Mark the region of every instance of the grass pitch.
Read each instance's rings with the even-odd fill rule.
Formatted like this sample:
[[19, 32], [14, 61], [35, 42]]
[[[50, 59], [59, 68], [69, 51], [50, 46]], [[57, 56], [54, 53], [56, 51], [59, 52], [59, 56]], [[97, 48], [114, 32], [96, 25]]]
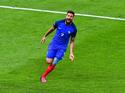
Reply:
[[[40, 44], [41, 37], [56, 20], [61, 19], [65, 17], [65, 15], [46, 13], [27, 11], [4, 9], [0, 8], [0, 93], [124, 93], [125, 91], [125, 57], [124, 58], [125, 50], [125, 21], [118, 21], [103, 19], [84, 17], [80, 17], [76, 16], [74, 20], [78, 29], [78, 32], [75, 44], [75, 59], [74, 63], [70, 63], [68, 58], [69, 54], [69, 49], [68, 49], [64, 59], [59, 63], [54, 71], [47, 78], [48, 82], [45, 84], [41, 84], [39, 80], [40, 76], [45, 70], [47, 66], [45, 62], [45, 58], [48, 45], [52, 38], [54, 33], [47, 38], [47, 42], [43, 45]], [[117, 0], [110, 0], [107, 2], [104, 0], [80, 0], [74, 1], [68, 0], [70, 1], [63, 0], [57, 1], [59, 0], [43, 0], [45, 1], [37, 0], [1, 0], [0, 5], [7, 5], [12, 6], [33, 8], [40, 9], [45, 9], [62, 11], [66, 11], [69, 9], [71, 9], [78, 13], [84, 13], [100, 15], [107, 16], [120, 17], [125, 18], [125, 11], [124, 0], [119, 1]]]

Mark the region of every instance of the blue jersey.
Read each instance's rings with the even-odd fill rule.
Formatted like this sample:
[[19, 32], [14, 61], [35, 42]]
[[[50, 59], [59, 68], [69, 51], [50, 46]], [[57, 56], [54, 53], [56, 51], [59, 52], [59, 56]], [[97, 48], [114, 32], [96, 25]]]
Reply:
[[62, 49], [66, 50], [66, 48], [67, 48], [70, 37], [75, 37], [77, 32], [77, 30], [75, 25], [72, 21], [72, 23], [67, 25], [66, 23], [65, 25], [65, 19], [57, 21], [56, 21], [53, 26], [54, 26], [55, 29], [56, 27], [56, 32], [50, 44], [49, 45], [49, 49]]

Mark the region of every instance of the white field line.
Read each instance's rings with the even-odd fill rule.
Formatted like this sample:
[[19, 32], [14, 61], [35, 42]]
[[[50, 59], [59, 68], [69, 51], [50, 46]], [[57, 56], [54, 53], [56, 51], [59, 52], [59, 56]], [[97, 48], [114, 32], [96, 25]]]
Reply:
[[[1, 6], [0, 4], [0, 8], [14, 9], [19, 10], [33, 11], [40, 12], [54, 13], [59, 14], [66, 14], [66, 12], [57, 11], [47, 10], [38, 9], [28, 8], [24, 8], [11, 6]], [[118, 18], [114, 17], [102, 16], [94, 15], [84, 14], [76, 13], [75, 15], [79, 16], [83, 16], [96, 18], [107, 19], [116, 20], [125, 21], [125, 18]]]

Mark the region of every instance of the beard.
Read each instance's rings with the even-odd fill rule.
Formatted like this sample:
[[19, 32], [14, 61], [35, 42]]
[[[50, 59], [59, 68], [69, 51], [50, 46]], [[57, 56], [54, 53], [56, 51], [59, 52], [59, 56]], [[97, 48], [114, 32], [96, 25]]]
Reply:
[[72, 20], [67, 18], [66, 19], [66, 24], [68, 24], [72, 23]]

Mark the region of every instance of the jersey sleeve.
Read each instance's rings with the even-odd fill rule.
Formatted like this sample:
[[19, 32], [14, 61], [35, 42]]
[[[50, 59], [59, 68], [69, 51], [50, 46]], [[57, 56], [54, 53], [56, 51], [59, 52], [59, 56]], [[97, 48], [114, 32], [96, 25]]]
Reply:
[[56, 21], [53, 25], [54, 28], [57, 28], [58, 26], [58, 21]]
[[74, 26], [74, 31], [75, 32], [71, 33], [71, 37], [76, 37], [77, 32], [77, 28], [75, 27]]

